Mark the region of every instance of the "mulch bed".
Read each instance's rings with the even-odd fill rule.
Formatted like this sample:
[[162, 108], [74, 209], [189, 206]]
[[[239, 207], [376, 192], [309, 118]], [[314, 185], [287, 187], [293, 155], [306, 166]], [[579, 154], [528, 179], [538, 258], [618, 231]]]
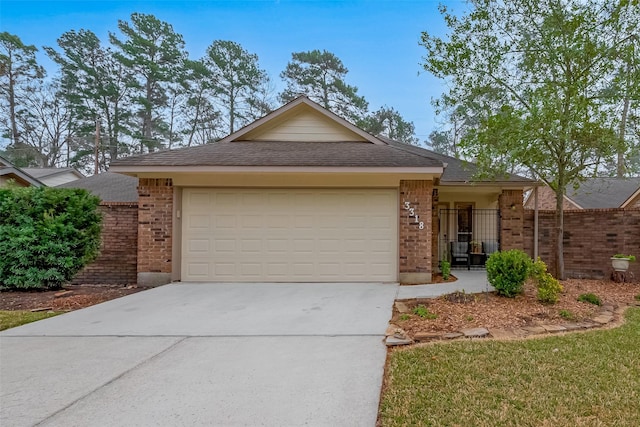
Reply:
[[[513, 328], [543, 324], [561, 325], [570, 321], [579, 322], [591, 318], [599, 309], [597, 305], [576, 301], [579, 295], [592, 292], [601, 299], [603, 305], [621, 306], [638, 303], [634, 296], [640, 295], [640, 283], [615, 283], [611, 281], [570, 279], [561, 282], [564, 290], [557, 304], [549, 305], [538, 302], [536, 297], [537, 291], [533, 284], [526, 284], [524, 294], [512, 298], [498, 297], [495, 293], [469, 294], [456, 294], [433, 299], [406, 300], [407, 305], [412, 309], [418, 305], [422, 305], [438, 316], [434, 319], [427, 319], [411, 314], [408, 320], [401, 320], [401, 314], [394, 310], [392, 321], [411, 335], [417, 332], [455, 332], [461, 329], [478, 327], [491, 328]], [[561, 311], [569, 312], [574, 319], [568, 319], [560, 315]]]
[[0, 292], [0, 310], [39, 310], [48, 309], [54, 311], [67, 311], [76, 310], [134, 293], [144, 290], [145, 288], [133, 286], [113, 285], [68, 285], [59, 290], [41, 291], [6, 291]]

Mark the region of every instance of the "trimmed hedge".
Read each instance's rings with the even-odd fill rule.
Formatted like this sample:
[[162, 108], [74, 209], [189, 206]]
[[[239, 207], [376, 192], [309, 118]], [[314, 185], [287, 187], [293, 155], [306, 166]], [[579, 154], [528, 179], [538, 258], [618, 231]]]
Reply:
[[101, 222], [102, 218], [98, 208], [100, 200], [85, 190], [78, 189], [40, 188], [13, 188], [0, 188], [0, 289], [55, 289], [71, 279], [81, 269], [97, 257], [100, 245]]

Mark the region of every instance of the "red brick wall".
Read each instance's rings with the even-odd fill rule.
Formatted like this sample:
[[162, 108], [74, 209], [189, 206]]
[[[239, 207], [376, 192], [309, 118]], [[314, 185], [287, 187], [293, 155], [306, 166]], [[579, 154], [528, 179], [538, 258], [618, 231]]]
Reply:
[[523, 223], [524, 218], [523, 195], [523, 190], [504, 190], [499, 197], [500, 223], [500, 250], [522, 249], [524, 244]]
[[[612, 271], [610, 257], [617, 253], [631, 254], [638, 257], [638, 261], [631, 264], [631, 270], [636, 278], [640, 278], [640, 209], [593, 209], [589, 210], [564, 211], [564, 245], [565, 277], [570, 278], [609, 278]], [[556, 245], [555, 240], [555, 211], [539, 211], [539, 255], [548, 266], [550, 271], [555, 271]], [[526, 252], [533, 256], [534, 221], [534, 211], [526, 210], [525, 215], [524, 240]]]
[[[427, 282], [431, 281], [432, 267], [432, 200], [433, 182], [422, 180], [400, 181], [400, 195], [399, 260], [400, 280], [406, 282]], [[414, 211], [414, 216], [410, 216], [411, 211], [405, 208], [405, 201]], [[420, 222], [424, 224], [420, 230]], [[415, 215], [419, 216], [417, 221]]]
[[136, 284], [137, 278], [137, 248], [138, 226], [138, 205], [134, 203], [108, 203], [102, 202], [99, 208], [103, 215], [100, 254], [94, 262], [88, 265], [75, 276], [72, 282], [74, 284]]
[[439, 253], [438, 249], [439, 239], [439, 231], [440, 233], [439, 225], [440, 225], [438, 208], [439, 200], [439, 196], [438, 189], [434, 189], [432, 192], [432, 223], [431, 221], [432, 229], [432, 259], [431, 263], [433, 272], [439, 271], [439, 259], [438, 261]]
[[139, 199], [138, 222], [138, 273], [171, 273], [172, 249], [173, 188], [171, 179], [158, 179], [140, 178], [138, 187]]

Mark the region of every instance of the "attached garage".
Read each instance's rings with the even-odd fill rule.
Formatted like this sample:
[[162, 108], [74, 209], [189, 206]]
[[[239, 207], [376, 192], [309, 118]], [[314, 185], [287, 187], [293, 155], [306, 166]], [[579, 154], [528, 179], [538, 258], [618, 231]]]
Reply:
[[168, 150], [116, 160], [110, 165], [113, 171], [138, 177], [139, 212], [137, 272], [140, 285], [159, 285], [170, 281], [219, 282], [388, 282], [425, 283], [432, 279], [432, 227], [434, 183], [444, 172], [443, 161], [432, 158], [429, 151], [371, 135], [303, 96], [215, 143], [175, 150]]
[[182, 195], [182, 259], [181, 268], [183, 281], [244, 282], [311, 282], [396, 281], [398, 276], [398, 194], [396, 189], [233, 189], [184, 188]]

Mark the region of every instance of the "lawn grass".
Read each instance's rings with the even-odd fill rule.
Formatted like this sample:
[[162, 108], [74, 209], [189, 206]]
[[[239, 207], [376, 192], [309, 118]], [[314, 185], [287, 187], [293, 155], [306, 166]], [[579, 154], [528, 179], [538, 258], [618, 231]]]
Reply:
[[380, 420], [383, 426], [640, 426], [640, 308], [627, 310], [626, 323], [618, 328], [519, 341], [464, 341], [431, 345], [391, 352], [386, 374], [386, 386], [381, 399]]
[[0, 331], [47, 318], [55, 316], [63, 312], [41, 312], [19, 311], [8, 311], [0, 310]]

